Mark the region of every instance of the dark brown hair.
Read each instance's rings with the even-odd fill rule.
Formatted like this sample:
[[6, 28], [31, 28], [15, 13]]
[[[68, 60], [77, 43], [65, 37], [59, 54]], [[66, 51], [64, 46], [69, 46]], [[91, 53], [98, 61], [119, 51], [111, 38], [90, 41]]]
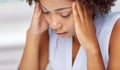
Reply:
[[[114, 6], [114, 2], [117, 0], [77, 0], [79, 1], [89, 8], [92, 8], [94, 12], [95, 11], [96, 13], [96, 11], [102, 13], [107, 13], [111, 11], [111, 6]], [[33, 1], [36, 2], [40, 0], [27, 0], [28, 4], [31, 5], [32, 5]]]

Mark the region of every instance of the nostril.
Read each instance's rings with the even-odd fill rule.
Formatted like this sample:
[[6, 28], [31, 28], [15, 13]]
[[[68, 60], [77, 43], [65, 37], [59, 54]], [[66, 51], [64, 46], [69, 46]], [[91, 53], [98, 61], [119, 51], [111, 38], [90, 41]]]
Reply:
[[59, 27], [57, 28], [62, 28], [62, 24], [60, 23], [59, 22], [57, 26]]

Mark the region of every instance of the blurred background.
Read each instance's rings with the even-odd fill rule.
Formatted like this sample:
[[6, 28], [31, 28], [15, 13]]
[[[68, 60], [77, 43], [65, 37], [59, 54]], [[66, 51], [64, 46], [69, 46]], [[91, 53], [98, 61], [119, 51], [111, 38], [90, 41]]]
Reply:
[[17, 70], [22, 54], [24, 47], [26, 36], [26, 31], [28, 28], [31, 21], [33, 10], [34, 6], [30, 7], [26, 2], [26, 0], [0, 0], [0, 70]]
[[[30, 7], [26, 2], [26, 0], [0, 0], [0, 70], [17, 70], [19, 64], [21, 59], [25, 43], [26, 35], [26, 31], [28, 28], [31, 22], [33, 10], [34, 9], [34, 5]], [[119, 11], [120, 13], [120, 0], [117, 0], [116, 4], [112, 9], [112, 11]]]

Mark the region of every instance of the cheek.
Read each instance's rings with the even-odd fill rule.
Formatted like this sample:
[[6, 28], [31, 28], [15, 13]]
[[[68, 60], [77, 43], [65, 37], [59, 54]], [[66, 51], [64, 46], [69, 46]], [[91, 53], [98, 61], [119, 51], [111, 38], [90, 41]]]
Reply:
[[66, 25], [69, 30], [69, 31], [73, 36], [75, 33], [75, 29], [73, 16], [72, 15], [68, 21], [67, 25]]
[[70, 21], [66, 20], [68, 21], [64, 24], [65, 27], [63, 28], [67, 28], [67, 29], [70, 33], [74, 33], [75, 30], [74, 23], [73, 19], [69, 20]]
[[73, 23], [69, 31], [73, 33], [75, 32], [75, 28]]
[[73, 29], [74, 27], [74, 20], [72, 16], [68, 19], [66, 19], [66, 23], [65, 21], [67, 28], [69, 26], [70, 29]]

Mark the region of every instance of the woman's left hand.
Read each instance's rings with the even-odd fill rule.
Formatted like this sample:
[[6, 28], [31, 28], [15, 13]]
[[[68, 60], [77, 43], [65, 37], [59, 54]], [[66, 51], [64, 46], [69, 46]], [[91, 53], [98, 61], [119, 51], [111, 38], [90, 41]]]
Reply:
[[93, 19], [91, 15], [87, 10], [88, 9], [83, 6], [79, 4], [77, 3], [79, 2], [74, 2], [72, 6], [74, 19], [75, 25], [75, 31], [78, 39], [80, 43], [86, 50], [91, 48], [97, 45], [98, 47], [98, 41], [97, 40], [95, 27]]

